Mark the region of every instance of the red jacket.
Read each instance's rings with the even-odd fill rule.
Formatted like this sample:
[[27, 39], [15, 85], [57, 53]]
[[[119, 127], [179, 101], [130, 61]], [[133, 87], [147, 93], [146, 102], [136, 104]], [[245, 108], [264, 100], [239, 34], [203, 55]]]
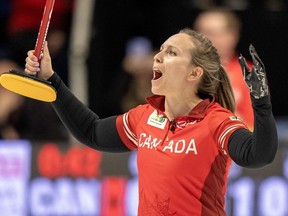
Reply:
[[228, 154], [227, 146], [230, 135], [237, 129], [246, 127], [244, 123], [236, 117], [228, 110], [223, 108], [217, 103], [206, 99], [199, 104], [186, 116], [179, 117], [169, 122], [164, 113], [164, 102], [165, 98], [161, 96], [153, 96], [148, 98], [149, 104], [139, 106], [131, 110], [127, 113], [118, 117], [116, 122], [118, 132], [122, 140], [130, 150], [138, 149], [139, 193], [139, 216], [148, 215], [163, 215], [167, 216], [172, 215], [181, 215], [186, 216], [195, 215], [225, 215], [224, 206], [224, 197], [226, 190], [228, 169], [232, 161]]

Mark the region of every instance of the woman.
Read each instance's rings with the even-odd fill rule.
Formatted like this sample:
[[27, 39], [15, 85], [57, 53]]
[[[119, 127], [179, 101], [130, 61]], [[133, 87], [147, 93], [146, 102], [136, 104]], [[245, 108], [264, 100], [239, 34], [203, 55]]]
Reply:
[[264, 67], [254, 48], [250, 46], [250, 51], [254, 63], [252, 73], [247, 70], [245, 58], [241, 57], [241, 63], [246, 81], [251, 91], [251, 97], [255, 114], [254, 132], [249, 131], [244, 123], [233, 114], [235, 105], [231, 86], [226, 73], [220, 63], [219, 55], [207, 38], [190, 29], [184, 29], [166, 40], [154, 58], [152, 86], [153, 96], [146, 99], [148, 103], [134, 108], [122, 115], [101, 119], [78, 100], [74, 96], [63, 83], [57, 74], [53, 71], [48, 49], [46, 43], [40, 67], [32, 50], [28, 52], [25, 71], [30, 74], [38, 73], [38, 77], [50, 81], [57, 91], [57, 100], [52, 104], [65, 125], [79, 141], [97, 150], [112, 152], [124, 152], [138, 149], [139, 193], [139, 215], [225, 215], [224, 206], [224, 197], [226, 189], [228, 170], [232, 160], [243, 167], [262, 167], [272, 162], [277, 150], [277, 133], [272, 112]]

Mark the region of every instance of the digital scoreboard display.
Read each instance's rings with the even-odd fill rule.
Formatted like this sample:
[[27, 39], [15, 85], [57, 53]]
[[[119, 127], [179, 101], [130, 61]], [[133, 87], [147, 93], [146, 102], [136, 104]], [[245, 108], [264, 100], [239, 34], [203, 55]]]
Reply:
[[[137, 152], [115, 154], [103, 153], [92, 150], [80, 144], [71, 145], [67, 143], [55, 143], [51, 142], [35, 143], [23, 140], [7, 141], [1, 140], [0, 145], [0, 215], [7, 216], [49, 215], [58, 216], [66, 215], [73, 216], [104, 216], [109, 215], [118, 216], [137, 216], [138, 194], [138, 182], [136, 162]], [[226, 210], [228, 216], [288, 216], [288, 121], [281, 121], [277, 120], [277, 127], [279, 138], [279, 147], [276, 158], [272, 164], [260, 169], [248, 169], [232, 164], [230, 171], [226, 200]]]

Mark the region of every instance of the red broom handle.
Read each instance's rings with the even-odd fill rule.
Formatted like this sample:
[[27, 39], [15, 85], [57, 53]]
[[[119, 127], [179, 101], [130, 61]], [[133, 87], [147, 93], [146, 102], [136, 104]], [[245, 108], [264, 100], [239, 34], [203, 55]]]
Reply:
[[47, 33], [51, 17], [54, 5], [55, 0], [46, 0], [46, 4], [44, 9], [43, 16], [41, 22], [40, 27], [37, 38], [35, 47], [35, 51], [34, 53], [36, 57], [40, 60], [42, 51], [43, 51], [43, 48]]

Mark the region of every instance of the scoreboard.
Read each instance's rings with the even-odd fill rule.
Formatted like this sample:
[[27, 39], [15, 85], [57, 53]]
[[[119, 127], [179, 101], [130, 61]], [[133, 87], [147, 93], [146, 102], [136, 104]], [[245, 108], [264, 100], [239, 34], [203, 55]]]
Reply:
[[[137, 152], [114, 154], [98, 152], [77, 143], [73, 144], [52, 142], [33, 142], [26, 140], [1, 140], [0, 145], [0, 215], [7, 216], [47, 215], [92, 216], [113, 215], [118, 216], [137, 216], [138, 194], [138, 179], [136, 163]], [[288, 119], [278, 119], [277, 126], [279, 141], [279, 148], [274, 162], [266, 167], [258, 169], [248, 169], [240, 167], [233, 163], [230, 169], [226, 200], [226, 210], [228, 216], [288, 216]]]

